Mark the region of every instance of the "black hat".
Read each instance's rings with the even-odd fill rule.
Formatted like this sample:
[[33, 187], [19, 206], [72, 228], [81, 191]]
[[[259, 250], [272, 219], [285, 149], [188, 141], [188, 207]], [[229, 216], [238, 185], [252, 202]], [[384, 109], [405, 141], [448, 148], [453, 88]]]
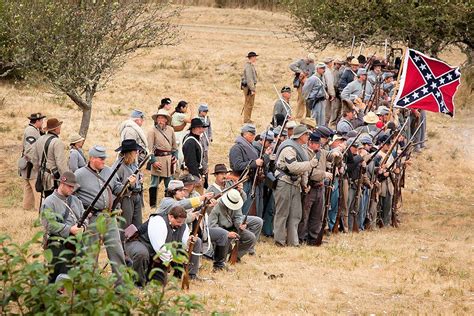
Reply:
[[164, 98], [161, 100], [161, 104], [163, 105], [167, 104], [171, 104], [172, 102], [170, 98]]
[[321, 136], [320, 133], [316, 132], [312, 132], [309, 136], [309, 141], [316, 142], [318, 142], [319, 144]]
[[282, 86], [281, 93], [287, 92], [291, 92], [291, 88], [288, 86], [284, 86], [283, 88]]
[[31, 120], [37, 120], [45, 118], [47, 116], [40, 114], [42, 113], [37, 112], [39, 113], [34, 113], [29, 116], [28, 119]]
[[193, 118], [191, 121], [191, 126], [190, 124], [189, 130], [190, 130], [194, 128], [203, 127], [205, 128], [209, 126], [209, 125], [204, 124], [204, 122], [199, 118]]
[[358, 60], [360, 64], [365, 64], [367, 60], [365, 56], [364, 55], [360, 55], [357, 57], [357, 61]]
[[335, 131], [327, 127], [323, 126], [320, 126], [316, 127], [316, 133], [317, 131], [320, 135], [320, 137], [327, 138], [331, 138], [335, 133]]
[[260, 56], [256, 54], [256, 53], [252, 51], [248, 53], [247, 58], [255, 57]]
[[125, 153], [127, 152], [139, 150], [145, 150], [133, 139], [125, 139], [124, 141], [123, 139], [121, 146], [114, 150], [117, 152]]
[[228, 173], [230, 172], [225, 165], [226, 164], [216, 164], [214, 168], [214, 172], [210, 174], [224, 173]]
[[179, 180], [183, 182], [184, 185], [193, 184], [197, 184], [201, 181], [200, 180], [198, 177], [194, 176], [191, 174], [186, 174], [179, 177]]
[[379, 60], [375, 60], [375, 62], [374, 60], [371, 66], [371, 70], [372, 69], [377, 66], [385, 67], [384, 66], [386, 65]]
[[378, 136], [376, 144], [378, 145], [382, 144], [387, 141], [388, 138], [390, 138], [390, 135], [388, 134], [382, 133], [382, 134]]

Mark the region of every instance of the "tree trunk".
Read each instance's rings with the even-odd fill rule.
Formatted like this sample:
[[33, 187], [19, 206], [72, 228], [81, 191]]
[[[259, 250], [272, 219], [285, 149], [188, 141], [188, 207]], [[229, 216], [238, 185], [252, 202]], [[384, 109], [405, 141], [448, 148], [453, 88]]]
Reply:
[[85, 138], [86, 138], [90, 124], [91, 117], [92, 111], [92, 104], [90, 104], [89, 107], [82, 109], [82, 116], [81, 123], [79, 131], [79, 134]]

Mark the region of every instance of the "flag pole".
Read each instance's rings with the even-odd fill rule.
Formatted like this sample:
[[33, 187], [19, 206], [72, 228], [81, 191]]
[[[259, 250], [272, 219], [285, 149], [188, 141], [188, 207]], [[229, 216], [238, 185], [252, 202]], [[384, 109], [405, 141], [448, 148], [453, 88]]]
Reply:
[[407, 47], [406, 46], [403, 50], [403, 52], [400, 67], [397, 77], [397, 80], [393, 95], [393, 97], [390, 104], [390, 111], [391, 117], [393, 112], [394, 101], [398, 92], [400, 85], [400, 78], [403, 71], [403, 69], [405, 61], [405, 56], [407, 49]]

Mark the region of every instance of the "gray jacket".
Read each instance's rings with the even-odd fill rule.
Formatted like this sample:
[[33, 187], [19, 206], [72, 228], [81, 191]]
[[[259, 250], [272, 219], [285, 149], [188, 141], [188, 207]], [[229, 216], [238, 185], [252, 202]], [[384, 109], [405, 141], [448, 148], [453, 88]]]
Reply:
[[[362, 83], [358, 80], [354, 80], [346, 86], [343, 90], [341, 94], [341, 99], [347, 99], [353, 101], [357, 98], [357, 97], [362, 98], [363, 92], [363, 83]], [[367, 81], [365, 89], [365, 100], [368, 100], [372, 94], [373, 93], [373, 89], [371, 84]]]
[[[76, 179], [80, 187], [75, 193], [75, 194], [83, 204], [87, 208], [92, 202], [113, 171], [114, 170], [106, 165], [98, 174], [88, 166], [86, 166], [79, 169], [75, 172]], [[114, 194], [118, 194], [123, 187], [123, 183], [119, 182], [116, 174], [110, 182], [107, 189], [103, 191], [103, 192], [93, 208], [100, 210], [110, 209], [115, 198]], [[97, 175], [101, 178], [100, 180]]]
[[87, 165], [87, 161], [84, 154], [82, 149], [71, 148], [70, 150], [69, 161], [68, 163], [70, 171], [74, 172], [80, 168], [81, 168]]
[[278, 99], [275, 103], [273, 109], [273, 117], [274, 117], [278, 114], [280, 114], [284, 116], [289, 115], [291, 115], [291, 107], [287, 106], [289, 105], [289, 102], [285, 102], [288, 104], [284, 104], [284, 102], [280, 99]]
[[234, 229], [238, 229], [243, 222], [244, 216], [241, 209], [234, 211], [225, 206], [221, 199], [216, 206], [212, 210], [209, 216], [209, 227], [211, 228], [215, 227], [219, 227], [223, 228], [227, 230]]
[[[60, 236], [65, 238], [69, 236], [71, 227], [74, 226], [81, 217], [84, 211], [81, 201], [75, 196], [65, 197], [59, 194], [57, 190], [56, 190], [44, 200], [41, 209], [42, 222], [47, 233], [51, 236]], [[50, 211], [52, 214], [45, 215], [46, 210]], [[56, 215], [55, 219], [51, 218]]]
[[295, 74], [298, 73], [304, 73], [307, 77], [312, 76], [315, 72], [315, 67], [314, 63], [306, 63], [305, 59], [300, 59], [295, 61], [289, 65], [290, 70], [294, 72]]
[[305, 100], [312, 99], [324, 98], [326, 95], [324, 78], [318, 76], [318, 75], [314, 74], [314, 75], [308, 78], [304, 84], [302, 92], [303, 96]]
[[256, 90], [257, 78], [257, 73], [255, 67], [252, 63], [248, 62], [247, 62], [244, 67], [243, 76], [242, 74], [243, 81], [247, 84], [247, 88], [251, 90], [251, 91], [255, 91]]
[[[34, 144], [41, 136], [40, 132], [37, 128], [30, 124], [26, 128], [24, 132], [23, 139], [23, 144], [22, 157], [19, 159], [23, 159], [30, 163], [25, 168], [19, 170], [20, 176], [24, 179], [36, 179], [37, 175], [37, 168], [33, 168], [33, 161], [35, 152], [35, 148]], [[29, 177], [27, 176], [29, 172]]]

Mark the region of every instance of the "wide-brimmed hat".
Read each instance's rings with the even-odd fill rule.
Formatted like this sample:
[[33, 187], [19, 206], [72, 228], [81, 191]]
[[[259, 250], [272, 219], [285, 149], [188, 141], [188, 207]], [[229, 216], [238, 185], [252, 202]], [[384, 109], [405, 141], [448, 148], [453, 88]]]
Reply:
[[81, 141], [85, 140], [85, 138], [84, 137], [77, 133], [74, 133], [70, 135], [69, 140], [69, 144], [75, 144]]
[[307, 56], [307, 60], [313, 62], [315, 61], [316, 57], [314, 53], [309, 53]]
[[72, 186], [76, 189], [80, 187], [80, 186], [77, 182], [76, 177], [74, 173], [70, 171], [66, 171], [60, 176], [59, 181], [59, 182], [67, 185]]
[[46, 116], [41, 114], [39, 111], [38, 113], [34, 113], [29, 116], [28, 119], [31, 120], [37, 120], [45, 118]]
[[169, 124], [170, 120], [171, 122], [171, 117], [167, 110], [163, 109], [160, 109], [159, 111], [152, 115], [153, 122], [154, 121], [156, 121], [156, 118], [159, 116], [163, 116], [167, 118]]
[[378, 116], [374, 113], [374, 112], [370, 111], [363, 117], [363, 121], [368, 124], [376, 124], [379, 120]]
[[49, 131], [53, 130], [62, 125], [63, 121], [59, 121], [59, 120], [55, 118], [51, 118], [47, 120], [46, 129], [44, 130]]
[[222, 201], [226, 207], [234, 211], [239, 209], [242, 208], [242, 207], [244, 203], [242, 198], [239, 192], [235, 189], [232, 189], [222, 196]]
[[187, 174], [180, 176], [179, 180], [183, 182], [184, 185], [195, 184], [196, 184], [200, 183], [200, 179], [198, 177], [194, 176], [191, 174]]
[[320, 126], [316, 127], [316, 132], [318, 132], [321, 136], [323, 138], [328, 138], [333, 137], [331, 136], [335, 134], [335, 131], [327, 127], [323, 126]]
[[139, 150], [140, 151], [144, 151], [143, 147], [138, 144], [135, 139], [126, 139], [122, 141], [121, 146], [114, 150], [117, 152], [125, 153], [127, 152]]
[[293, 135], [290, 137], [293, 139], [297, 139], [304, 135], [305, 134], [310, 133], [310, 132], [306, 126], [301, 124], [297, 126], [294, 129]]
[[250, 51], [247, 56], [247, 58], [255, 57], [260, 56], [253, 51]]
[[214, 168], [214, 172], [210, 174], [227, 173], [228, 173], [232, 171], [228, 170], [226, 166], [224, 165], [226, 164], [216, 164]]
[[384, 66], [386, 65], [379, 60], [375, 60], [375, 62], [374, 60], [371, 66], [371, 70], [372, 69], [377, 66], [385, 67]]
[[200, 118], [193, 118], [191, 121], [191, 126], [190, 124], [189, 130], [193, 129], [194, 128], [203, 127], [205, 128], [209, 126], [210, 125], [206, 125]]
[[350, 62], [349, 65], [355, 65], [359, 66], [360, 64], [357, 58], [353, 58]]
[[308, 126], [313, 129], [317, 126], [315, 118], [305, 117], [304, 118], [300, 120], [300, 124], [303, 124]]

